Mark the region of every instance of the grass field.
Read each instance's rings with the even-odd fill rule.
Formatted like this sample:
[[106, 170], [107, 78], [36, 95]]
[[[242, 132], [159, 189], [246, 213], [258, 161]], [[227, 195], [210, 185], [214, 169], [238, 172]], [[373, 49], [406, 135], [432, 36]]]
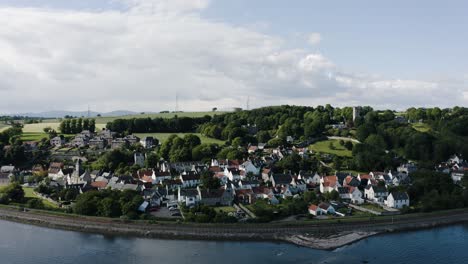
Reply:
[[180, 137], [183, 137], [188, 134], [192, 134], [196, 135], [200, 138], [202, 143], [206, 143], [209, 144], [213, 143], [221, 145], [224, 145], [225, 142], [221, 140], [210, 138], [202, 135], [198, 133], [136, 133], [133, 135], [143, 138], [147, 136], [151, 136], [156, 138], [161, 142], [159, 143], [164, 143], [171, 135], [176, 134]]
[[9, 127], [10, 126], [3, 123], [0, 123], [0, 132], [1, 132]]
[[[321, 141], [317, 142], [309, 147], [309, 149], [313, 150], [315, 152], [326, 153], [333, 154], [338, 156], [347, 157], [352, 157], [352, 151], [347, 150], [344, 146], [339, 145], [339, 140], [327, 140], [325, 141]], [[334, 148], [335, 149], [330, 149], [330, 142], [331, 142]]]
[[43, 199], [42, 198], [35, 195], [34, 193], [34, 189], [29, 187], [23, 187], [23, 189], [25, 193], [25, 198], [37, 198], [42, 199], [42, 200], [45, 206], [48, 207], [55, 208], [59, 208], [55, 204], [50, 202], [47, 200]]
[[418, 131], [425, 133], [430, 131], [431, 129], [431, 128], [428, 124], [422, 123], [416, 123], [412, 125], [413, 128]]
[[43, 138], [48, 138], [48, 134], [44, 133], [33, 133], [29, 132], [27, 133], [23, 133], [21, 137], [21, 140], [26, 141], [39, 141]]

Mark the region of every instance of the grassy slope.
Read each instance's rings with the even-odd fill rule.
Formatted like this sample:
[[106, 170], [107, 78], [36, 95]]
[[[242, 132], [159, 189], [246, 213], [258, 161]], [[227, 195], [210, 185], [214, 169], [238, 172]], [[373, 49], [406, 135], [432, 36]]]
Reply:
[[34, 193], [34, 189], [32, 188], [27, 187], [23, 187], [23, 189], [25, 193], [25, 198], [38, 198], [42, 199], [43, 202], [46, 207], [57, 208], [59, 208], [54, 204], [52, 203], [47, 200], [43, 199], [42, 198], [35, 195]]
[[[192, 134], [196, 135], [200, 138], [202, 143], [206, 143], [210, 144], [211, 143], [215, 143], [220, 145], [224, 145], [225, 142], [223, 141], [207, 137], [197, 133], [177, 133], [178, 137], [183, 137], [188, 134]], [[148, 136], [152, 136], [156, 138], [162, 143], [168, 138], [175, 133], [136, 133], [133, 135], [135, 135], [141, 138]]]
[[[328, 140], [324, 141], [320, 141], [315, 143], [308, 148], [316, 152], [327, 153], [337, 155], [337, 156], [352, 157], [352, 151], [347, 150], [344, 146], [339, 145], [339, 140]], [[330, 149], [329, 145], [331, 141], [335, 149]]]
[[416, 123], [412, 125], [413, 128], [418, 131], [423, 132], [428, 132], [432, 129], [431, 128], [428, 124], [422, 123]]

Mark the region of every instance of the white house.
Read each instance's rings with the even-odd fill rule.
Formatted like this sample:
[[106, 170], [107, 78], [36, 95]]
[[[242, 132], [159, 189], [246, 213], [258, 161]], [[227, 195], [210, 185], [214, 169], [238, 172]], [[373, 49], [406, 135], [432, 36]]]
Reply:
[[227, 168], [227, 166], [224, 170], [224, 173], [230, 181], [234, 181], [241, 180], [241, 171], [237, 169], [233, 168]]
[[362, 204], [364, 201], [362, 197], [363, 196], [361, 191], [356, 187], [346, 186], [348, 187], [339, 187], [338, 190], [341, 199], [345, 199], [349, 200], [353, 203], [358, 204]]
[[409, 206], [410, 204], [409, 197], [407, 193], [401, 192], [393, 192], [387, 197], [386, 204], [389, 207], [400, 209], [404, 207], [405, 206]]
[[185, 172], [180, 175], [180, 179], [184, 188], [193, 187], [195, 187], [199, 185], [200, 183], [200, 175], [193, 172]]
[[388, 192], [385, 186], [380, 186], [368, 185], [364, 190], [364, 194], [366, 199], [371, 200], [377, 202], [383, 203], [387, 197], [388, 196]]
[[327, 203], [323, 202], [318, 205], [319, 209], [320, 208], [328, 214], [335, 214], [336, 212], [334, 208], [334, 207]]
[[462, 171], [454, 171], [451, 173], [451, 177], [454, 182], [454, 183], [458, 183], [461, 182], [462, 178], [464, 177], [464, 173], [466, 172]]
[[260, 168], [257, 168], [251, 161], [247, 161], [243, 163], [239, 166], [240, 171], [241, 170], [246, 172], [244, 173], [247, 174], [252, 173], [254, 175], [258, 175], [260, 172]]
[[340, 185], [338, 181], [338, 177], [336, 176], [326, 176], [320, 179], [320, 189], [321, 193], [326, 193], [334, 191], [332, 190], [338, 191], [338, 187], [340, 187]]
[[194, 206], [197, 202], [199, 202], [199, 194], [197, 189], [180, 189], [179, 187], [178, 192], [178, 202], [183, 203], [188, 207]]
[[316, 205], [313, 204], [309, 206], [308, 210], [310, 214], [315, 216], [322, 215], [326, 214], [326, 211], [325, 211]]

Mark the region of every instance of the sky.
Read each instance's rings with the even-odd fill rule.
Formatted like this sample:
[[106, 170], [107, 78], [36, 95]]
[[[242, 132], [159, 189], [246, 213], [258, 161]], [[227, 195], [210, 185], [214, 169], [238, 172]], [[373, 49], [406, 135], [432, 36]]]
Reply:
[[410, 107], [439, 107], [468, 106], [468, 2], [451, 0], [441, 1], [381, 1], [369, 0], [337, 1], [298, 0], [294, 1], [249, 0], [0, 0], [0, 114], [65, 110], [84, 111], [90, 106], [91, 110], [103, 112], [117, 110], [152, 111], [174, 110], [176, 94], [180, 111], [207, 111], [213, 108], [226, 109], [237, 107], [246, 108], [248, 100], [250, 108], [286, 104], [315, 106], [329, 103], [335, 106], [369, 105], [375, 108], [401, 110]]

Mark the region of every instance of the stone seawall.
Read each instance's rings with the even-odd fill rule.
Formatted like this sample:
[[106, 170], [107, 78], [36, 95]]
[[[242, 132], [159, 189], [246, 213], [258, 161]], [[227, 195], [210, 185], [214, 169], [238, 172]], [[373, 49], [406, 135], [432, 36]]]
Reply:
[[133, 222], [124, 222], [112, 219], [61, 215], [53, 215], [38, 211], [23, 212], [7, 208], [0, 208], [0, 219], [51, 228], [91, 233], [96, 233], [108, 235], [130, 236], [165, 239], [182, 239], [236, 241], [275, 241], [292, 243], [311, 248], [328, 250], [337, 248], [364, 238], [382, 233], [402, 231], [436, 227], [437, 226], [468, 222], [468, 210], [460, 211], [437, 215], [426, 215], [397, 221], [389, 220], [372, 222], [326, 223], [317, 222], [276, 224], [272, 223], [266, 224], [188, 224], [151, 223], [139, 221]]

